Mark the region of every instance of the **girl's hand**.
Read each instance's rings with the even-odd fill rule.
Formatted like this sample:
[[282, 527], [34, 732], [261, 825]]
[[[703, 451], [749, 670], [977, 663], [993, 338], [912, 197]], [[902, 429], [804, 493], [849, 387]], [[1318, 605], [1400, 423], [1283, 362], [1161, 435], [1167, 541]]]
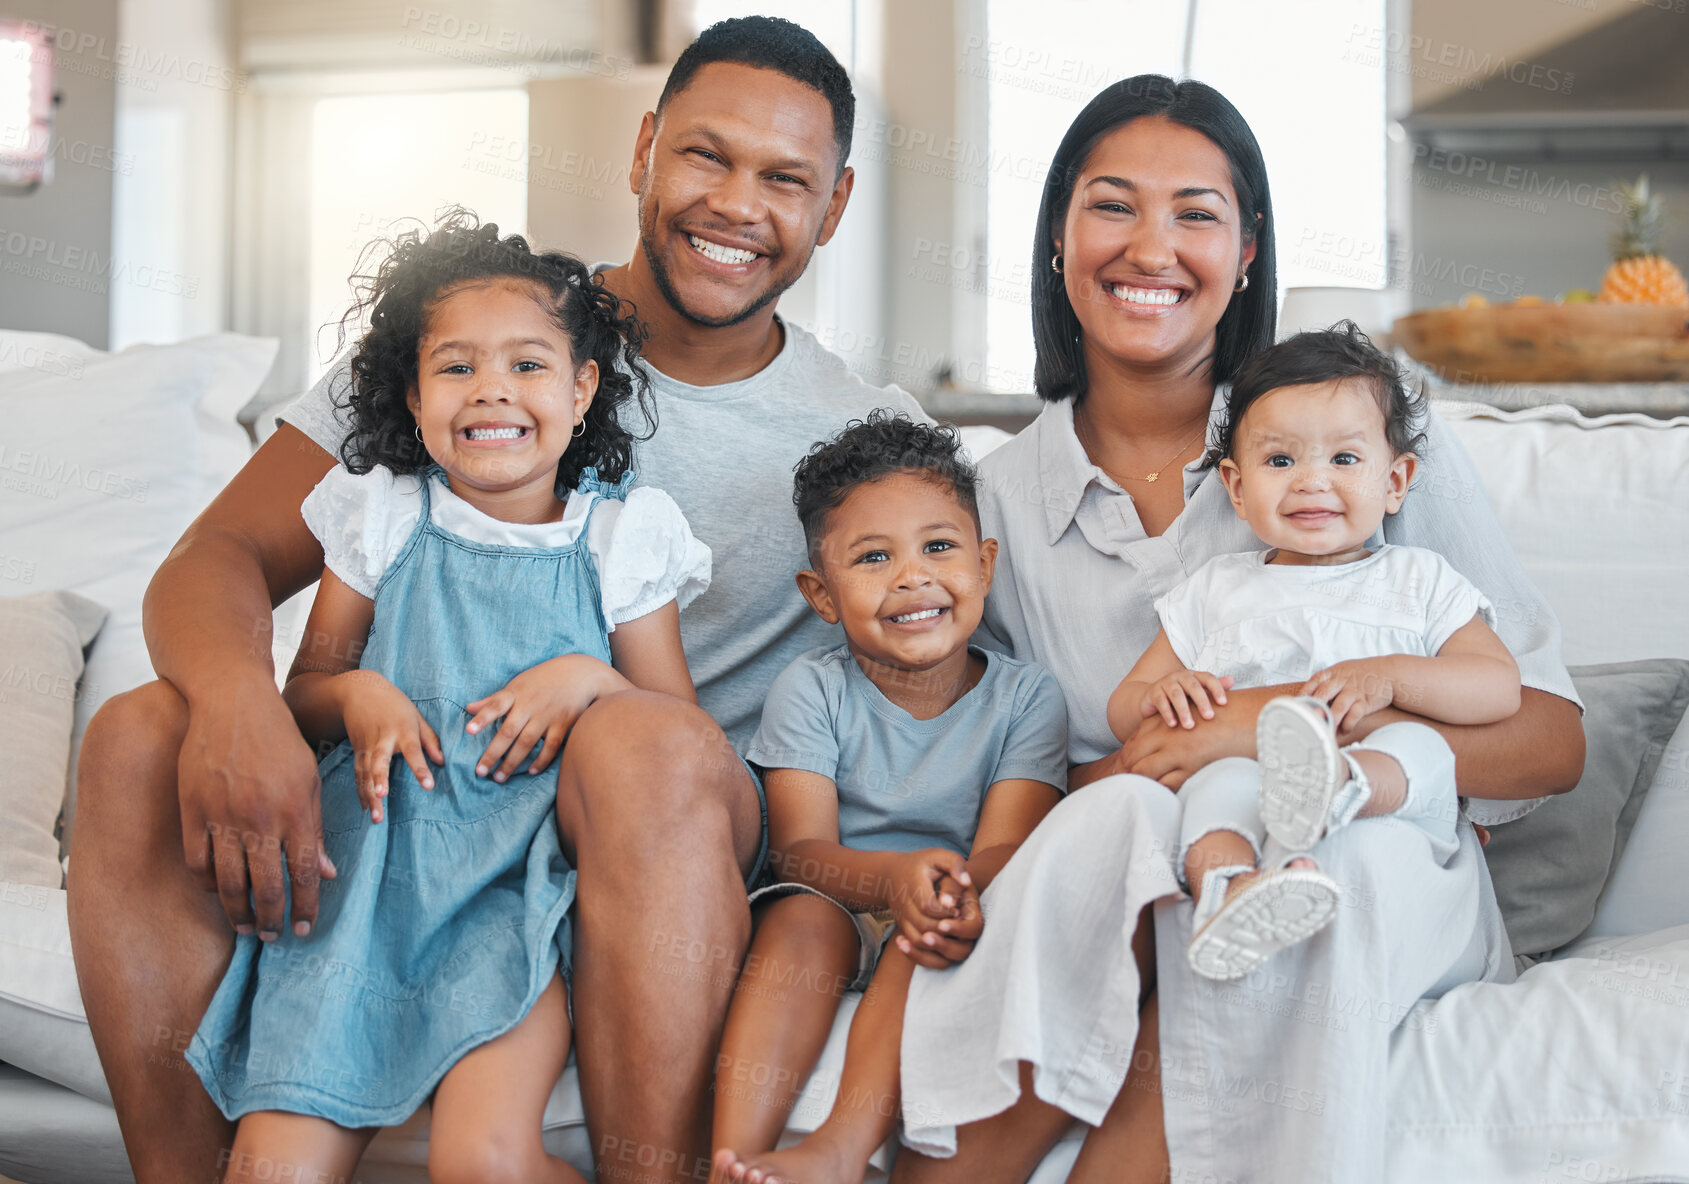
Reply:
[[1339, 663], [1315, 674], [1297, 693], [1315, 698], [1329, 705], [1337, 732], [1341, 734], [1351, 729], [1367, 716], [1392, 704], [1396, 688], [1396, 682], [1385, 659], [1363, 659]]
[[409, 698], [382, 675], [370, 670], [353, 670], [335, 676], [347, 736], [354, 749], [354, 773], [360, 800], [376, 824], [383, 820], [382, 800], [387, 796], [391, 763], [396, 754], [403, 757], [423, 789], [433, 789], [433, 779], [425, 759], [441, 765], [445, 759], [437, 736]]
[[1206, 721], [1214, 718], [1214, 704], [1225, 705], [1226, 694], [1235, 680], [1230, 676], [1216, 676], [1208, 672], [1181, 670], [1165, 676], [1150, 684], [1143, 697], [1140, 707], [1142, 717], [1146, 719], [1159, 715], [1168, 727], [1195, 728], [1192, 707]]
[[[901, 951], [919, 965], [939, 970], [964, 959], [972, 948], [972, 938], [962, 937], [963, 928], [953, 936], [939, 927], [943, 922], [955, 926], [967, 920], [969, 930], [973, 923], [962, 914], [967, 892], [973, 885], [963, 856], [947, 849], [935, 848], [900, 855], [894, 865], [888, 903], [897, 926], [896, 944]], [[965, 892], [961, 900], [952, 892], [940, 891], [946, 879]], [[953, 903], [946, 905], [942, 897], [949, 897]], [[972, 908], [977, 914], [977, 897]]]
[[502, 717], [503, 721], [491, 739], [475, 771], [480, 776], [491, 774], [496, 782], [505, 782], [537, 744], [542, 748], [526, 772], [540, 773], [550, 765], [581, 714], [597, 699], [615, 691], [632, 688], [633, 684], [604, 662], [586, 655], [575, 654], [551, 659], [518, 674], [502, 689], [466, 706], [472, 716], [465, 728], [474, 735]]

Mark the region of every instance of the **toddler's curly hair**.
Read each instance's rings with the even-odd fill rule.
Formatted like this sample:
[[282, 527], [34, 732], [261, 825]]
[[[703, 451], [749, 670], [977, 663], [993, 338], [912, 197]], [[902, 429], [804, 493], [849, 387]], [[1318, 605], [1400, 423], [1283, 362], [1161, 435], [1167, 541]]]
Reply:
[[896, 473], [910, 473], [948, 487], [979, 526], [976, 468], [965, 454], [957, 429], [948, 425], [920, 423], [883, 407], [870, 412], [865, 420], [854, 420], [830, 440], [816, 443], [795, 467], [794, 504], [804, 531], [811, 567], [820, 570], [821, 546], [829, 513], [843, 503], [853, 489]]
[[[441, 217], [432, 230], [407, 231], [367, 249], [382, 257], [374, 274], [353, 277], [357, 300], [341, 322], [343, 328], [369, 314], [369, 325], [351, 357], [351, 385], [336, 401], [351, 424], [340, 455], [350, 472], [362, 474], [379, 465], [401, 474], [420, 472], [433, 462], [416, 434], [416, 421], [405, 400], [418, 379], [418, 351], [431, 314], [443, 298], [467, 284], [507, 278], [524, 281], [566, 337], [575, 367], [596, 360], [600, 379], [581, 433], [560, 459], [555, 488], [560, 499], [576, 488], [585, 467], [595, 467], [601, 480], [615, 483], [631, 468], [633, 441], [647, 438], [655, 428], [655, 415], [639, 356], [645, 333], [631, 304], [616, 298], [579, 259], [559, 251], [534, 251], [520, 234], [501, 237], [496, 223], [481, 224], [474, 214], [456, 207]], [[646, 426], [640, 435], [624, 426], [623, 407], [637, 408]]]

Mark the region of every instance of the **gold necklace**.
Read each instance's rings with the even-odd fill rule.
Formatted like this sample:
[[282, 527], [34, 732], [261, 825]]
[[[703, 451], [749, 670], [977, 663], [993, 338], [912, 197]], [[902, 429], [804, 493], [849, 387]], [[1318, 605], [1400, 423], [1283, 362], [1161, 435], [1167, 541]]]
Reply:
[[1146, 483], [1155, 483], [1169, 464], [1177, 460], [1195, 443], [1202, 439], [1208, 426], [1206, 421], [1195, 435], [1188, 440], [1171, 456], [1153, 471], [1141, 477], [1124, 476], [1104, 468], [1104, 472], [1117, 481], [1142, 481]]

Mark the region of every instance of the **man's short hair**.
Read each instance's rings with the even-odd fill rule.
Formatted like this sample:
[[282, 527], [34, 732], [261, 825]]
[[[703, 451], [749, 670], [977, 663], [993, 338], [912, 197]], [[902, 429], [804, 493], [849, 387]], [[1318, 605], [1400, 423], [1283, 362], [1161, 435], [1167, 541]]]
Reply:
[[680, 55], [669, 74], [655, 109], [659, 119], [672, 96], [683, 90], [702, 67], [717, 61], [773, 70], [819, 92], [830, 104], [838, 153], [837, 173], [841, 176], [850, 152], [855, 114], [854, 93], [846, 70], [814, 35], [796, 23], [777, 17], [754, 15], [720, 21], [704, 30]]

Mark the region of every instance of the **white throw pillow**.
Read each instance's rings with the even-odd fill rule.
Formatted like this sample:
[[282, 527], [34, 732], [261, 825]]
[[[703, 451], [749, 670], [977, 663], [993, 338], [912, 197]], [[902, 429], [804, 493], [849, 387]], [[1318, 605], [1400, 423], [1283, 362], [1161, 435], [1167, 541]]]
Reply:
[[76, 339], [48, 333], [22, 331], [0, 330], [0, 372], [21, 369], [68, 377], [80, 377], [88, 359], [103, 353]]
[[[28, 583], [9, 590], [16, 595], [38, 589], [69, 589], [108, 607], [111, 615], [89, 658], [77, 709], [66, 816], [68, 828], [74, 803], [74, 755], [88, 720], [107, 698], [154, 678], [141, 631], [141, 601], [145, 588], [169, 549], [207, 502], [232, 478], [250, 454], [248, 438], [234, 418], [271, 368], [278, 343], [272, 340], [223, 333], [168, 346], [139, 346], [114, 354], [85, 349], [77, 366], [17, 366], [0, 372], [0, 578], [10, 571], [28, 571]], [[23, 348], [48, 335], [0, 334], [0, 359], [9, 340]]]

